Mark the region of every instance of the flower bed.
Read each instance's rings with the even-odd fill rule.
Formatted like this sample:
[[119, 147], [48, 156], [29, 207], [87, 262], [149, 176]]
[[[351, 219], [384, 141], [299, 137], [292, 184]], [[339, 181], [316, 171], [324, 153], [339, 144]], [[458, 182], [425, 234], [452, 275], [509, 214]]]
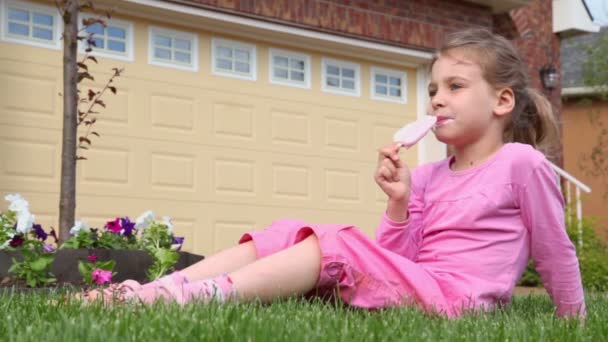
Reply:
[[4, 198], [10, 202], [8, 211], [0, 213], [0, 287], [12, 286], [49, 287], [65, 285], [99, 285], [131, 279], [143, 282], [156, 279], [176, 269], [182, 269], [201, 260], [202, 256], [180, 251], [183, 243], [184, 239], [173, 235], [173, 225], [169, 216], [157, 221], [153, 212], [147, 211], [134, 222], [127, 217], [119, 217], [106, 223], [103, 229], [92, 228], [82, 221], [77, 221], [70, 231], [71, 237], [57, 249], [52, 243], [47, 243], [48, 238], [53, 238], [56, 246], [57, 237], [53, 229], [48, 234], [40, 225], [35, 223], [35, 217], [29, 211], [29, 203], [19, 195], [8, 195]]

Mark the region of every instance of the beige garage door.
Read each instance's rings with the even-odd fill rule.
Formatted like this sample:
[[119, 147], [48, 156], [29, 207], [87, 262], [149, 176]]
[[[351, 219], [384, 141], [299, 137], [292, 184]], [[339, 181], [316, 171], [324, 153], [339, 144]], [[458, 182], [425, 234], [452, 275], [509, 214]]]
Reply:
[[[371, 236], [385, 207], [385, 198], [373, 181], [377, 147], [390, 141], [392, 134], [400, 125], [416, 117], [416, 70], [333, 53], [325, 53], [214, 33], [126, 16], [117, 17], [133, 23], [135, 41], [132, 62], [100, 58], [100, 64], [92, 71], [98, 81], [91, 86], [99, 88], [112, 67], [123, 66], [126, 72], [116, 83], [119, 95], [105, 97], [108, 107], [100, 116], [97, 128], [102, 137], [93, 139], [93, 149], [85, 153], [88, 159], [78, 164], [77, 217], [97, 226], [119, 215], [137, 216], [145, 210], [172, 217], [178, 234], [186, 237], [185, 249], [205, 254], [232, 244], [246, 231], [265, 227], [277, 218], [293, 217], [316, 223], [345, 223], [359, 226]], [[62, 103], [58, 93], [62, 90], [61, 51], [1, 41], [0, 46], [0, 189], [2, 193], [21, 192], [31, 203], [32, 211], [44, 226], [57, 225], [60, 170]], [[191, 32], [198, 37], [198, 71], [185, 71], [148, 64], [148, 29], [150, 25]], [[218, 76], [211, 72], [211, 38], [231, 39], [255, 45], [257, 53], [257, 80], [246, 80]], [[279, 48], [310, 55], [311, 87], [307, 89], [272, 84], [268, 77], [269, 48]], [[322, 57], [360, 64], [361, 96], [348, 96], [324, 92], [322, 88]], [[401, 104], [371, 99], [371, 67], [397, 69], [407, 73], [407, 103]], [[403, 154], [410, 165], [417, 165], [417, 150], [413, 149]]]

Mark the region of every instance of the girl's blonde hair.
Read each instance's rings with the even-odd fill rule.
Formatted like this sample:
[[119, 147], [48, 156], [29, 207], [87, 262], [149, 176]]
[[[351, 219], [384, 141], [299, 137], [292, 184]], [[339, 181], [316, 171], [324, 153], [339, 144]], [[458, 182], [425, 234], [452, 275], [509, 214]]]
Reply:
[[531, 145], [545, 153], [548, 157], [553, 156], [553, 151], [559, 141], [559, 130], [553, 112], [551, 104], [541, 93], [529, 85], [529, 78], [526, 66], [513, 44], [503, 37], [482, 28], [474, 28], [453, 33], [447, 36], [445, 42], [437, 51], [431, 63], [431, 68], [440, 55], [448, 55], [452, 52], [457, 51], [474, 61], [481, 67], [484, 79], [495, 89], [511, 88], [515, 95], [515, 106], [505, 127], [503, 138], [505, 142], [518, 142]]

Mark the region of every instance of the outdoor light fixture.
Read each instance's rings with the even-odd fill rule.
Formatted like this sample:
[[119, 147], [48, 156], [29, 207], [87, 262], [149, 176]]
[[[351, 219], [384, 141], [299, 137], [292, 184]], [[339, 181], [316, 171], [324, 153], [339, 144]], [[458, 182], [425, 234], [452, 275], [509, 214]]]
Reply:
[[548, 90], [552, 90], [557, 87], [559, 79], [559, 75], [556, 69], [551, 65], [544, 65], [540, 70], [540, 76], [543, 87]]

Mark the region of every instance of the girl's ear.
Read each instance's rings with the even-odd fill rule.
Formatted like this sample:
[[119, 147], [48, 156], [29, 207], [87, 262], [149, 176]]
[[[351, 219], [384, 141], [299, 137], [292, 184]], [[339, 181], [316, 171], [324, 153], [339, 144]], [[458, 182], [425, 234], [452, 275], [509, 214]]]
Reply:
[[515, 104], [515, 96], [513, 90], [510, 88], [504, 88], [496, 91], [497, 100], [496, 104], [494, 108], [494, 114], [501, 116], [511, 113], [514, 108]]

